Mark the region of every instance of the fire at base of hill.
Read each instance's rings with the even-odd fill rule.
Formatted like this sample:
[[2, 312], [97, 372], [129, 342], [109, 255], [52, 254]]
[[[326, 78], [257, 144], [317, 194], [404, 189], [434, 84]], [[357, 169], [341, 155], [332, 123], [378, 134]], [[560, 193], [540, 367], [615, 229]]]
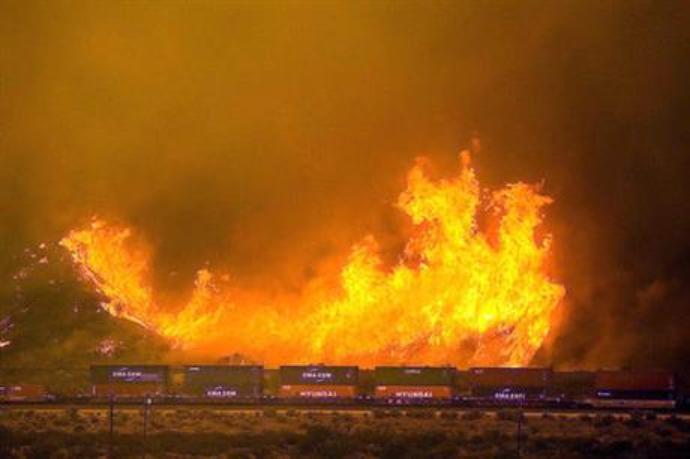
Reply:
[[[73, 230], [61, 241], [88, 282], [109, 299], [104, 308], [114, 316], [125, 318], [157, 332], [179, 348], [205, 350], [222, 356], [234, 351], [268, 364], [302, 361], [366, 365], [420, 362], [434, 364], [518, 366], [528, 364], [550, 331], [553, 313], [564, 297], [565, 288], [550, 278], [546, 268], [551, 240], [549, 236], [537, 238], [535, 232], [542, 222], [542, 208], [553, 201], [535, 186], [522, 183], [511, 184], [493, 193], [482, 193], [467, 152], [463, 152], [458, 176], [432, 181], [419, 161], [408, 173], [406, 190], [400, 195], [396, 205], [411, 218], [414, 230], [397, 265], [384, 266], [374, 236], [368, 235], [352, 249], [348, 261], [341, 269], [338, 289], [327, 289], [316, 286], [333, 284], [315, 279], [299, 298], [281, 298], [243, 289], [208, 270], [199, 270], [192, 296], [183, 306], [157, 303], [149, 280], [151, 254], [142, 243], [133, 242], [133, 230], [96, 219], [86, 228]], [[479, 229], [478, 219], [484, 212], [491, 223]]]

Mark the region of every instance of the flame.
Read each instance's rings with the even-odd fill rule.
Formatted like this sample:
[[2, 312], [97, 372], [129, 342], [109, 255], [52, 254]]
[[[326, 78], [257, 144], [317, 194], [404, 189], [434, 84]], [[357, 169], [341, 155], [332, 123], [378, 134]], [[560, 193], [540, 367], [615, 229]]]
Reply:
[[[182, 348], [212, 348], [218, 352], [237, 352], [271, 363], [315, 361], [367, 365], [390, 363], [452, 363], [458, 365], [527, 365], [549, 333], [552, 315], [565, 295], [565, 288], [549, 278], [545, 265], [549, 255], [550, 235], [538, 241], [535, 232], [541, 223], [543, 207], [553, 202], [535, 186], [522, 183], [511, 184], [484, 197], [466, 151], [461, 154], [461, 171], [455, 178], [431, 181], [419, 161], [407, 175], [407, 188], [400, 196], [396, 205], [410, 217], [415, 228], [397, 265], [384, 267], [375, 238], [370, 235], [354, 246], [341, 272], [339, 289], [307, 288], [299, 299], [275, 298], [218, 284], [216, 275], [207, 270], [199, 270], [191, 298], [179, 308], [157, 305], [148, 280], [149, 252], [131, 243], [132, 230], [96, 220], [88, 228], [72, 231], [61, 241], [84, 275], [109, 301], [103, 306], [110, 314], [136, 322], [155, 331]], [[485, 204], [496, 224], [495, 233], [480, 229], [477, 221]]]

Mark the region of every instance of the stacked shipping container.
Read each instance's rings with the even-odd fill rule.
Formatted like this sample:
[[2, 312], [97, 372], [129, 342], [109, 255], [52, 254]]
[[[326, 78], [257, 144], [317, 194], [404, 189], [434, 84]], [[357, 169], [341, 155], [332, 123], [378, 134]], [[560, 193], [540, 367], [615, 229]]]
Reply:
[[185, 366], [184, 371], [184, 394], [189, 396], [231, 399], [242, 399], [261, 398], [263, 390], [263, 366], [212, 366], [200, 365], [198, 366]]
[[673, 408], [675, 404], [675, 386], [674, 375], [670, 372], [659, 370], [635, 371], [629, 370], [621, 371], [598, 371], [595, 380], [595, 396], [591, 401], [592, 405], [599, 407], [623, 407], [634, 406], [640, 408]]
[[552, 370], [547, 368], [510, 368], [497, 367], [493, 368], [471, 368], [467, 375], [471, 398], [504, 403], [519, 403], [545, 400], [547, 396], [547, 389], [551, 383]]
[[280, 366], [280, 386], [278, 396], [284, 398], [353, 398], [357, 395], [357, 391], [359, 371], [358, 367], [350, 366], [333, 366], [316, 365], [312, 366]]
[[373, 398], [392, 400], [450, 400], [453, 395], [455, 369], [450, 367], [394, 367], [383, 366], [375, 368], [374, 378], [376, 384]]
[[99, 397], [107, 396], [130, 397], [140, 397], [166, 394], [167, 390], [169, 374], [169, 366], [157, 365], [117, 366], [113, 365], [97, 365], [91, 367], [92, 395]]

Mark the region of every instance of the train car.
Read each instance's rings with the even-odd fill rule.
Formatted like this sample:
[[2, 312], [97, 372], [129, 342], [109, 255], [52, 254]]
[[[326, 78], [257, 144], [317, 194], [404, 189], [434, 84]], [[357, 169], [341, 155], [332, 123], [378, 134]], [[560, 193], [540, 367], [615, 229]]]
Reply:
[[184, 366], [183, 396], [219, 400], [230, 400], [243, 401], [258, 400], [262, 397], [263, 385], [263, 367], [251, 365], [243, 366], [213, 365]]
[[40, 402], [52, 399], [45, 386], [40, 384], [10, 384], [6, 385], [0, 385], [0, 401], [5, 402]]
[[482, 368], [471, 368], [466, 375], [468, 381], [470, 393], [466, 400], [472, 403], [496, 405], [541, 405], [549, 402], [547, 391], [551, 381], [553, 371], [548, 368], [520, 368], [484, 367]]
[[169, 367], [162, 365], [94, 365], [89, 368], [92, 386], [92, 397], [107, 397], [114, 396], [120, 398], [135, 398], [166, 395], [169, 377]]
[[280, 384], [277, 397], [284, 400], [297, 399], [302, 400], [306, 399], [321, 400], [325, 399], [336, 400], [345, 400], [354, 399], [357, 395], [359, 372], [358, 366], [335, 366], [312, 365], [308, 366], [281, 366], [279, 371]]
[[593, 396], [596, 373], [589, 371], [568, 371], [562, 372], [558, 371], [551, 374], [551, 383], [548, 389], [549, 398], [553, 400], [559, 405], [575, 407], [590, 405], [589, 401]]
[[673, 409], [676, 405], [676, 394], [675, 381], [673, 373], [661, 370], [628, 370], [598, 371], [595, 378], [595, 391], [594, 396], [591, 400], [592, 405], [599, 408], [624, 408], [647, 409]]
[[374, 391], [374, 399], [380, 401], [403, 404], [412, 403], [434, 403], [449, 402], [453, 396], [454, 392], [455, 368], [447, 367], [427, 367], [421, 366], [407, 367], [380, 366], [375, 368], [374, 373], [375, 386]]

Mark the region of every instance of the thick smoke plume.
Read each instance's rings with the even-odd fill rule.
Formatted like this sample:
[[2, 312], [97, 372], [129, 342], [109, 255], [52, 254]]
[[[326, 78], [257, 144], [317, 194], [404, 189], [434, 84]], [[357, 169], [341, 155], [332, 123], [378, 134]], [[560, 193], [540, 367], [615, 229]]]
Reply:
[[367, 232], [378, 234], [382, 256], [396, 257], [409, 229], [392, 207], [412, 158], [424, 153], [442, 171], [452, 169], [456, 152], [478, 134], [484, 145], [475, 167], [491, 188], [504, 183], [545, 181], [545, 191], [556, 199], [545, 225], [554, 236], [554, 271], [569, 290], [560, 325], [534, 361], [565, 366], [687, 366], [690, 337], [687, 314], [690, 247], [690, 201], [687, 190], [690, 59], [690, 8], [684, 2], [627, 2], [413, 3], [183, 3], [79, 4], [4, 2], [0, 7], [0, 211], [1, 297], [9, 298], [23, 248], [58, 239], [96, 215], [138, 228], [152, 245], [155, 291], [176, 299], [188, 298], [199, 267], [234, 273], [240, 283], [269, 291], [294, 292], [311, 279], [337, 270], [351, 245]]

